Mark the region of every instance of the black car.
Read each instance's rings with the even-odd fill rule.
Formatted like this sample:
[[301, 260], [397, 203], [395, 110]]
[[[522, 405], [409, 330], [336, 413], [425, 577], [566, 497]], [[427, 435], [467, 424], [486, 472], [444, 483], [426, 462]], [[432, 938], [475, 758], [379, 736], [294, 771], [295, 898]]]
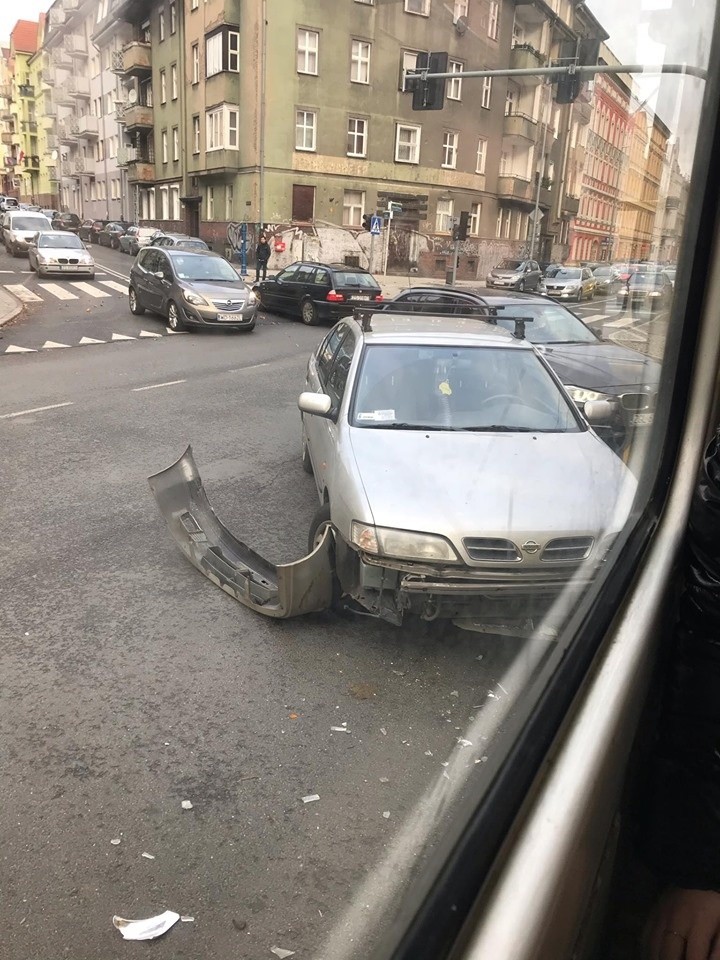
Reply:
[[384, 305], [384, 310], [415, 312], [492, 317], [496, 323], [513, 332], [518, 330], [517, 320], [526, 320], [520, 326], [523, 335], [536, 346], [563, 382], [571, 397], [581, 409], [587, 401], [610, 400], [614, 414], [606, 427], [594, 427], [615, 450], [622, 450], [633, 431], [653, 423], [661, 366], [658, 362], [636, 351], [604, 339], [562, 304], [538, 296], [508, 292], [500, 294], [488, 289], [461, 287], [416, 287], [402, 292]]
[[327, 320], [335, 321], [352, 313], [357, 301], [382, 301], [382, 293], [379, 284], [369, 272], [361, 268], [338, 264], [325, 264], [313, 262], [295, 262], [280, 272], [276, 277], [259, 282], [253, 288], [256, 292], [264, 309], [297, 316], [307, 325], [314, 325]]
[[96, 233], [95, 242], [102, 246], [107, 246], [113, 249], [119, 249], [119, 238], [125, 233], [128, 228], [129, 224], [118, 221], [109, 221]]
[[77, 214], [71, 213], [61, 213], [53, 221], [53, 228], [55, 229], [73, 233], [78, 235], [82, 222]]
[[85, 242], [97, 242], [97, 235], [109, 221], [108, 220], [88, 219], [83, 221], [79, 228], [78, 233], [81, 239]]
[[152, 239], [149, 245], [160, 247], [179, 247], [185, 249], [190, 249], [203, 251], [209, 250], [208, 244], [200, 238], [187, 235], [172, 233], [160, 233]]
[[669, 309], [673, 295], [673, 284], [667, 273], [659, 268], [645, 271], [633, 273], [618, 291], [616, 297], [618, 305], [624, 308], [629, 308], [634, 315], [643, 312], [653, 313]]

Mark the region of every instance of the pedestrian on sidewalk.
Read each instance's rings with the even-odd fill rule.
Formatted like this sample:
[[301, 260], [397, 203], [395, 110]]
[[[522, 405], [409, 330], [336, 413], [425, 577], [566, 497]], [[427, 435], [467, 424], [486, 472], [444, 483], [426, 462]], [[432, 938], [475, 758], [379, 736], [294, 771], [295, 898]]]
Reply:
[[270, 246], [265, 234], [261, 233], [257, 244], [255, 253], [256, 259], [256, 283], [261, 279], [260, 275], [262, 272], [262, 279], [265, 280], [267, 275], [267, 267], [271, 252]]

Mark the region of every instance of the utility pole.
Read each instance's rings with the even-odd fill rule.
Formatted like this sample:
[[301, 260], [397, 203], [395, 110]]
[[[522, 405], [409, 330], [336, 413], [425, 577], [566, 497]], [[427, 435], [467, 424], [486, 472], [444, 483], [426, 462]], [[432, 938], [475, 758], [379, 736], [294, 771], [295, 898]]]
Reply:
[[536, 249], [539, 236], [540, 213], [539, 209], [541, 185], [545, 174], [545, 154], [547, 134], [549, 122], [549, 110], [550, 98], [548, 98], [545, 104], [541, 115], [545, 118], [543, 122], [543, 129], [541, 153], [541, 166], [539, 172], [536, 168], [536, 175], [537, 179], [534, 210], [532, 234], [532, 240], [530, 248], [530, 259], [536, 260]]
[[265, 210], [265, 151], [266, 97], [267, 61], [267, 0], [262, 0], [260, 29], [261, 33], [260, 54], [261, 58], [260, 81], [259, 126], [259, 196], [258, 210], [259, 220], [259, 231], [264, 230]]
[[374, 262], [375, 240], [375, 234], [371, 233], [370, 245], [369, 260], [369, 272], [374, 274]]
[[387, 276], [387, 271], [389, 252], [390, 231], [394, 213], [393, 205], [392, 201], [388, 201], [387, 212], [388, 217], [386, 226], [385, 227], [384, 246], [383, 257], [383, 276]]
[[[456, 235], [453, 246], [453, 256], [451, 276], [451, 282], [454, 287], [457, 277], [457, 268], [460, 246], [460, 238]], [[446, 278], [447, 280], [447, 273]]]

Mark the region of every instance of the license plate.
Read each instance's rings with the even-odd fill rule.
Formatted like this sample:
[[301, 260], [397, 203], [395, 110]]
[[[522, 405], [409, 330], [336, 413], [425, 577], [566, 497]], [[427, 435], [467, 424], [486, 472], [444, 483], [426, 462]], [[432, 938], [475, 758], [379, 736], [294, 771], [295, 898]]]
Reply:
[[220, 322], [236, 322], [243, 319], [241, 314], [235, 314], [219, 313], [217, 316], [217, 320]]
[[632, 420], [632, 425], [649, 425], [653, 423], [654, 413], [641, 413], [633, 415]]
[[77, 265], [61, 265], [60, 268], [61, 271], [76, 271], [79, 269]]

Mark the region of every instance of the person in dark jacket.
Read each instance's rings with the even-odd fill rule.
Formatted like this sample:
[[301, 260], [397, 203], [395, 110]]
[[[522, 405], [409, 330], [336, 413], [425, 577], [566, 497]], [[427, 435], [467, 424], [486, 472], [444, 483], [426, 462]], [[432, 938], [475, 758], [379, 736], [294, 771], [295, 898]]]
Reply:
[[656, 906], [648, 926], [648, 952], [651, 960], [720, 960], [720, 428], [707, 449], [691, 507], [686, 550], [684, 581], [673, 638], [667, 685], [649, 783], [649, 809], [642, 839], [644, 859], [667, 887]]
[[261, 279], [260, 275], [262, 272], [262, 280], [266, 279], [268, 262], [270, 258], [271, 252], [269, 243], [265, 234], [261, 232], [256, 248], [256, 282]]

